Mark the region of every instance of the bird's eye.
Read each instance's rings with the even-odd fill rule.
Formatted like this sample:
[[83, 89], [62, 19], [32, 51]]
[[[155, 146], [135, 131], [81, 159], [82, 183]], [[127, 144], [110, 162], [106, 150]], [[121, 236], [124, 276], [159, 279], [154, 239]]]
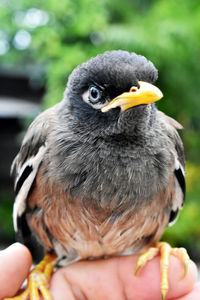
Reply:
[[89, 101], [94, 104], [99, 102], [100, 98], [101, 98], [101, 94], [99, 90], [95, 87], [91, 87], [89, 90]]

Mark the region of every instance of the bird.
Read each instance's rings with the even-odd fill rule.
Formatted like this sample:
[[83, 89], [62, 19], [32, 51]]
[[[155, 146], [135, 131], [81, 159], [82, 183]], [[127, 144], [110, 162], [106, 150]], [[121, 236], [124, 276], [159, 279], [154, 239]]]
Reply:
[[[43, 261], [38, 264], [33, 271], [43, 270], [47, 277], [53, 272], [54, 267], [66, 266], [79, 260], [134, 254], [141, 254], [136, 267], [135, 274], [149, 260], [160, 253], [161, 259], [172, 254], [182, 259], [186, 271], [189, 258], [185, 249], [173, 249], [167, 243], [159, 241], [166, 227], [175, 222], [185, 200], [185, 161], [183, 143], [177, 131], [183, 128], [178, 122], [157, 109], [155, 102], [163, 97], [161, 90], [155, 86], [158, 75], [158, 71], [152, 62], [142, 55], [122, 50], [111, 50], [98, 55], [76, 67], [69, 76], [63, 99], [52, 107], [39, 114], [27, 130], [19, 152], [13, 162], [11, 171], [14, 177], [15, 199], [13, 211], [13, 221], [17, 239], [27, 246], [35, 258], [46, 255]], [[168, 290], [168, 262], [161, 264], [161, 295], [164, 300]], [[38, 286], [36, 293], [41, 292], [44, 299], [52, 299], [46, 286], [38, 280], [43, 288]], [[32, 292], [29, 286], [24, 293], [28, 296]]]

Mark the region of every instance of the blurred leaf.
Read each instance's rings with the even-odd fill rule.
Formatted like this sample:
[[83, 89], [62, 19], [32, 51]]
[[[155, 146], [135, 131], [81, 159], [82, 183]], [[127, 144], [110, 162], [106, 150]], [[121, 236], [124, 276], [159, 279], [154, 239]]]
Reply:
[[0, 195], [0, 229], [1, 227], [0, 234], [0, 240], [13, 240], [14, 238], [14, 233], [13, 228], [12, 217], [13, 202], [10, 196], [6, 194], [2, 193]]

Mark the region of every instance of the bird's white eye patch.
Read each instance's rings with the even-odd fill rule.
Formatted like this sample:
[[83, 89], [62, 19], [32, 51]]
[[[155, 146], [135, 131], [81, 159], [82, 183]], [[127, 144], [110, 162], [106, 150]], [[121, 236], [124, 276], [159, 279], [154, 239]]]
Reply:
[[[91, 87], [83, 93], [82, 96], [83, 101], [87, 103], [91, 106], [96, 109], [101, 109], [104, 105], [105, 107], [105, 103], [98, 102], [99, 98], [100, 100], [100, 95], [98, 95], [98, 91], [100, 93], [95, 87]], [[95, 102], [96, 100], [96, 104]], [[94, 98], [91, 98], [92, 97]]]
[[82, 94], [82, 98], [84, 102], [89, 103], [89, 89], [87, 90]]

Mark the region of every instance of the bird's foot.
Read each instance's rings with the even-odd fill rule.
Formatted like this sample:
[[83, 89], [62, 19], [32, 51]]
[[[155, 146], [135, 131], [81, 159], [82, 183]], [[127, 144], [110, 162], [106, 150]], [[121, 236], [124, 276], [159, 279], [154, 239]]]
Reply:
[[183, 278], [186, 275], [187, 271], [188, 264], [190, 259], [185, 248], [171, 248], [171, 247], [168, 243], [164, 242], [160, 242], [158, 243], [157, 243], [156, 247], [152, 247], [150, 248], [143, 254], [139, 257], [135, 270], [135, 275], [137, 274], [138, 270], [146, 264], [146, 262], [152, 259], [159, 254], [161, 255], [160, 263], [161, 275], [161, 290], [162, 300], [165, 300], [167, 292], [168, 292], [168, 276], [169, 260], [170, 254], [171, 254], [177, 257], [182, 261], [184, 268]]
[[52, 298], [49, 289], [48, 291], [49, 286], [49, 282], [56, 262], [57, 261], [56, 257], [50, 254], [46, 254], [43, 260], [37, 265], [36, 265], [30, 273], [28, 277], [28, 282], [27, 286], [23, 292], [19, 295], [12, 298], [6, 298], [3, 300], [29, 300], [27, 299], [33, 300], [37, 300], [41, 299], [40, 294], [44, 300], [52, 300]]

